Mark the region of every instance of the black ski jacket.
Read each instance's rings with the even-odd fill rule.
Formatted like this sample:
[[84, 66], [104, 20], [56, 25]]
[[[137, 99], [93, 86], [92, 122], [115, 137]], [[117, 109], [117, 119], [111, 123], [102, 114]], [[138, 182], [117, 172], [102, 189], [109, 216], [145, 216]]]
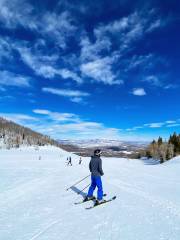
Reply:
[[103, 176], [104, 174], [103, 170], [102, 169], [102, 161], [100, 157], [96, 156], [92, 156], [89, 164], [89, 169], [93, 177], [94, 176]]

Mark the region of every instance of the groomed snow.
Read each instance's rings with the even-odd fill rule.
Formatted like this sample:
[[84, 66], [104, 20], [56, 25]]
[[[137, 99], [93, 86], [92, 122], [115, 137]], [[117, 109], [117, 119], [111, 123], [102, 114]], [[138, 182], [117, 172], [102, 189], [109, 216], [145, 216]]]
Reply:
[[90, 210], [84, 210], [93, 203], [89, 202], [79, 205], [74, 205], [74, 202], [81, 200], [82, 196], [78, 195], [74, 191], [81, 189], [89, 183], [90, 179], [87, 179], [72, 190], [66, 191], [66, 188], [78, 180], [89, 174], [88, 168], [89, 158], [83, 158], [82, 166], [78, 164], [79, 157], [71, 154], [73, 165], [72, 167], [66, 165], [66, 160], [70, 155], [69, 153], [54, 147], [42, 147], [37, 150], [33, 147], [25, 147], [20, 149], [6, 150], [0, 150], [0, 239], [5, 240], [118, 240], [180, 240], [180, 157], [161, 165], [157, 165], [152, 162], [145, 162], [138, 160], [133, 160], [113, 158], [102, 158], [105, 175], [103, 179], [104, 191], [110, 196], [117, 195], [117, 199], [114, 201]]

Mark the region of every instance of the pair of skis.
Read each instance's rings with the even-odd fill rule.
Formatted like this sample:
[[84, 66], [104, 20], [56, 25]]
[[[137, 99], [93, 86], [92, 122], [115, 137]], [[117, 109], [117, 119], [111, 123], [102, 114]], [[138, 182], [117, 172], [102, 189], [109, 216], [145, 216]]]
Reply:
[[[116, 196], [113, 196], [113, 197], [103, 201], [99, 203], [96, 202], [96, 197], [94, 197], [88, 200], [84, 201], [76, 202], [75, 205], [81, 204], [86, 202], [89, 201], [95, 201], [94, 205], [86, 208], [84, 209], [89, 210], [93, 208], [101, 205], [112, 201], [116, 199]], [[106, 194], [102, 195], [105, 196], [106, 196]]]

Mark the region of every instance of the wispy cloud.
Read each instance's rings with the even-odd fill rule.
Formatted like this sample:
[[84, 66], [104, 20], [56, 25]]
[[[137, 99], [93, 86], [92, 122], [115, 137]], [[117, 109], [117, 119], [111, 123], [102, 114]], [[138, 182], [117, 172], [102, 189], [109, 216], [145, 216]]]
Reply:
[[74, 22], [72, 18], [68, 12], [64, 11], [60, 13], [45, 11], [37, 11], [35, 7], [27, 1], [23, 0], [12, 0], [14, 1], [6, 0], [1, 0], [0, 17], [0, 22], [2, 22], [6, 28], [15, 29], [20, 27], [34, 31], [43, 37], [47, 37], [55, 41], [57, 45], [64, 49], [66, 45], [67, 38], [72, 35], [77, 28], [74, 24]]
[[[123, 56], [130, 51], [133, 44], [137, 41], [143, 38], [145, 34], [151, 32], [164, 25], [161, 19], [157, 14], [155, 9], [141, 10], [133, 12], [126, 16], [116, 19], [105, 24], [100, 22], [95, 25], [91, 36], [79, 22], [70, 10], [74, 9], [73, 4], [65, 4], [67, 10], [62, 11], [62, 3], [57, 5], [57, 9], [53, 11], [48, 11], [44, 8], [39, 13], [30, 2], [23, 0], [19, 0], [9, 1], [1, 0], [1, 12], [0, 22], [10, 29], [15, 29], [21, 27], [31, 31], [38, 35], [37, 41], [28, 45], [28, 42], [14, 42], [11, 46], [12, 49], [18, 51], [22, 61], [33, 70], [35, 74], [44, 78], [48, 79], [60, 77], [66, 80], [72, 80], [78, 83], [82, 83], [88, 81], [92, 83], [97, 82], [110, 85], [119, 84], [123, 83], [121, 71], [116, 65], [119, 61], [123, 61]], [[80, 46], [80, 53], [75, 51], [73, 56], [75, 56], [72, 63], [72, 56], [64, 56], [65, 50], [67, 46], [69, 38], [73, 38]], [[152, 54], [145, 56], [135, 56], [129, 65], [129, 69], [131, 69], [145, 63], [152, 58]], [[2, 55], [7, 54], [4, 50], [9, 48], [8, 44], [3, 43], [3, 48]], [[46, 52], [49, 43], [53, 45], [52, 51]], [[62, 62], [61, 68], [59, 65], [60, 59]], [[79, 98], [73, 100], [79, 102]], [[63, 57], [59, 57], [62, 52]], [[60, 47], [62, 51], [58, 51]], [[1, 51], [1, 43], [0, 48]]]
[[0, 115], [7, 119], [11, 120], [24, 125], [42, 133], [48, 135], [57, 139], [74, 139], [72, 138], [81, 139], [85, 139], [94, 138], [98, 136], [98, 138], [115, 139], [120, 137], [120, 130], [116, 128], [110, 128], [106, 127], [103, 123], [96, 122], [84, 120], [78, 115], [73, 113], [65, 113], [55, 112], [45, 109], [33, 109], [34, 116], [12, 113], [11, 114], [5, 113], [0, 113]]
[[74, 21], [71, 15], [66, 11], [65, 11], [61, 13], [52, 12], [54, 13], [47, 12], [42, 15], [41, 21], [42, 22], [38, 23], [38, 29], [42, 34], [43, 35], [47, 35], [47, 36], [55, 41], [56, 41], [57, 45], [64, 49], [66, 47], [66, 43], [69, 36], [73, 36], [74, 32], [77, 30], [77, 26], [75, 26]]
[[85, 37], [83, 33], [80, 40], [81, 51], [80, 60], [83, 62], [94, 61], [99, 59], [100, 57], [101, 59], [101, 54], [102, 52], [106, 52], [108, 53], [111, 48], [112, 44], [112, 43], [108, 37], [103, 37], [102, 39], [98, 38], [97, 38], [95, 43], [92, 43], [86, 33]]
[[38, 118], [30, 116], [25, 114], [13, 113], [6, 113], [0, 112], [0, 116], [3, 117], [8, 120], [18, 123], [18, 124], [22, 124], [22, 125], [34, 122], [37, 122], [38, 120]]
[[29, 48], [25, 46], [23, 47], [19, 46], [15, 46], [15, 49], [18, 50], [19, 54], [20, 54], [21, 58], [25, 64], [29, 66], [35, 73], [36, 74], [41, 76], [45, 78], [53, 78], [56, 76], [60, 76], [64, 79], [71, 79], [77, 82], [78, 83], [82, 83], [82, 80], [77, 74], [70, 70], [65, 68], [61, 69], [58, 69], [57, 65], [56, 61], [57, 63], [58, 58], [59, 58], [57, 54], [47, 55], [42, 54], [37, 51], [34, 51], [32, 54], [32, 50]]
[[71, 113], [63, 113], [53, 112], [48, 110], [40, 109], [34, 109], [33, 112], [37, 114], [46, 116], [50, 118], [51, 120], [61, 122], [79, 122], [80, 120], [78, 115]]
[[[0, 21], [8, 28], [12, 29], [18, 27], [18, 26], [27, 27], [31, 29], [37, 27], [34, 24], [35, 18], [33, 22], [32, 20], [33, 8], [27, 1], [21, 0], [12, 0], [14, 1], [8, 0], [1, 0], [0, 5], [1, 3], [0, 14]], [[22, 13], [23, 11], [23, 15]], [[31, 18], [31, 22], [30, 20]]]
[[169, 120], [162, 122], [157, 122], [144, 124], [140, 126], [136, 126], [131, 128], [126, 129], [126, 131], [131, 132], [131, 131], [135, 131], [141, 129], [147, 129], [145, 128], [156, 129], [170, 127], [179, 127], [180, 125], [180, 119], [176, 119], [178, 120]]
[[[154, 9], [149, 11], [136, 11], [126, 16], [116, 20], [110, 22], [105, 24], [101, 23], [96, 26], [93, 31], [94, 35], [93, 41], [89, 38], [87, 33], [82, 35], [81, 42], [80, 68], [83, 75], [90, 78], [95, 82], [100, 82], [111, 85], [116, 84], [123, 84], [122, 77], [119, 77], [119, 72], [128, 71], [139, 66], [148, 69], [152, 68], [154, 65], [154, 54], [149, 54], [145, 56], [140, 56], [136, 55], [131, 59], [124, 57], [128, 51], [129, 53], [137, 41], [143, 39], [146, 34], [162, 26], [160, 18], [158, 18]], [[125, 70], [123, 69], [116, 68], [117, 62], [122, 62], [124, 61], [130, 61], [127, 66]], [[114, 49], [114, 44], [116, 44], [116, 48]]]
[[83, 138], [93, 138], [98, 135], [100, 139], [101, 138], [105, 138], [112, 139], [119, 137], [119, 130], [115, 128], [109, 128], [105, 126], [102, 123], [87, 121], [82, 120], [78, 115], [71, 113], [61, 113], [53, 112], [46, 110], [34, 110], [34, 113], [41, 114], [46, 116], [47, 114], [51, 121], [46, 123], [46, 120], [42, 118], [41, 121], [42, 125], [36, 125], [34, 126], [36, 130], [40, 131], [43, 133], [49, 134], [55, 137], [60, 139], [65, 138], [70, 138], [70, 139], [74, 138], [78, 139]]
[[81, 70], [82, 74], [93, 79], [94, 81], [98, 82], [102, 82], [105, 84], [111, 85], [118, 84], [122, 84], [123, 82], [122, 80], [118, 80], [116, 76], [113, 72], [112, 67], [113, 62], [112, 58], [107, 57], [105, 58], [99, 59], [91, 62], [85, 63], [81, 65]]
[[122, 18], [111, 22], [105, 25], [101, 25], [96, 28], [95, 28], [94, 32], [96, 37], [101, 39], [105, 36], [118, 35], [118, 40], [120, 44], [121, 42], [120, 49], [121, 50], [127, 50], [133, 42], [143, 38], [146, 33], [154, 30], [162, 26], [165, 26], [162, 23], [161, 19], [157, 17], [157, 13], [153, 8], [152, 10], [137, 11], [128, 15], [128, 16]]
[[177, 120], [167, 120], [169, 121], [165, 121], [165, 123], [169, 124], [173, 124], [177, 122]]
[[133, 70], [139, 68], [143, 69], [143, 71], [148, 69], [148, 70], [153, 68], [154, 66], [157, 61], [157, 56], [154, 56], [156, 55], [149, 53], [151, 54], [145, 55], [133, 55], [132, 58], [130, 58], [126, 60], [125, 59], [126, 63], [127, 66], [125, 70], [127, 72], [131, 70]]
[[165, 123], [163, 122], [160, 122], [156, 123], [144, 124], [145, 127], [154, 128], [159, 128], [165, 125]]
[[10, 59], [12, 59], [12, 49], [6, 37], [2, 38], [0, 38], [0, 62], [4, 59], [8, 60], [7, 59], [7, 58]]
[[24, 87], [30, 87], [30, 85], [31, 79], [28, 77], [18, 74], [12, 73], [13, 72], [4, 71], [0, 71], [0, 85], [7, 86]]
[[163, 84], [157, 76], [153, 75], [149, 76], [148, 76], [143, 80], [148, 83], [149, 83], [154, 86], [161, 87]]
[[69, 98], [71, 101], [75, 102], [79, 102], [83, 101], [84, 96], [85, 97], [88, 97], [90, 94], [89, 93], [76, 90], [64, 89], [49, 88], [49, 87], [47, 88], [45, 87], [41, 89], [43, 90], [41, 91], [53, 94], [60, 96]]
[[166, 90], [179, 88], [179, 85], [177, 84], [170, 83], [165, 85], [164, 84], [164, 89], [166, 89]]
[[132, 90], [132, 94], [136, 96], [145, 96], [146, 94], [145, 90], [143, 89], [145, 88], [135, 88]]
[[168, 74], [159, 74], [155, 75], [151, 75], [143, 77], [143, 78], [142, 82], [150, 84], [148, 85], [150, 86], [163, 89], [166, 90], [174, 89], [178, 88], [178, 85], [176, 84], [174, 84], [170, 82], [171, 80]]

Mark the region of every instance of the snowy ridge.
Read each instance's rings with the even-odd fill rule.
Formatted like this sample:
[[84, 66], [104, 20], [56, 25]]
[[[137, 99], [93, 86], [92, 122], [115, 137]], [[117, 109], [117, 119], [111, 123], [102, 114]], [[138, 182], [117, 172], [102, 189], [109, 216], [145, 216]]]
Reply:
[[86, 140], [58, 140], [60, 143], [65, 144], [70, 144], [75, 145], [77, 146], [86, 148], [87, 147], [94, 147], [111, 146], [121, 146], [126, 148], [128, 144], [129, 145], [134, 145], [132, 144], [139, 145], [147, 145], [147, 142], [133, 142], [116, 140], [100, 139], [88, 139]]
[[70, 154], [64, 150], [54, 147], [46, 146], [38, 149], [33, 147], [25, 147], [18, 149], [5, 150], [0, 150], [0, 174], [1, 178], [0, 185], [1, 192], [0, 193], [0, 239], [7, 240], [12, 240], [16, 239], [21, 240], [89, 240], [95, 239], [110, 240], [117, 240], [121, 239], [126, 240], [179, 240], [180, 232], [180, 190], [179, 186], [180, 180], [180, 156], [161, 165], [145, 160], [133, 160], [121, 158], [102, 158], [105, 175], [103, 177], [104, 192], [108, 193], [107, 198], [117, 194], [117, 200], [98, 207], [86, 212], [85, 207], [91, 206], [93, 202], [89, 202], [79, 205], [74, 205], [74, 202], [82, 200], [82, 196], [76, 193], [89, 183], [90, 179], [88, 178], [71, 190], [66, 191], [66, 188], [89, 174], [88, 168], [89, 158], [82, 158], [82, 165], [79, 165], [79, 156], [71, 154], [73, 166], [67, 166], [66, 161]]

